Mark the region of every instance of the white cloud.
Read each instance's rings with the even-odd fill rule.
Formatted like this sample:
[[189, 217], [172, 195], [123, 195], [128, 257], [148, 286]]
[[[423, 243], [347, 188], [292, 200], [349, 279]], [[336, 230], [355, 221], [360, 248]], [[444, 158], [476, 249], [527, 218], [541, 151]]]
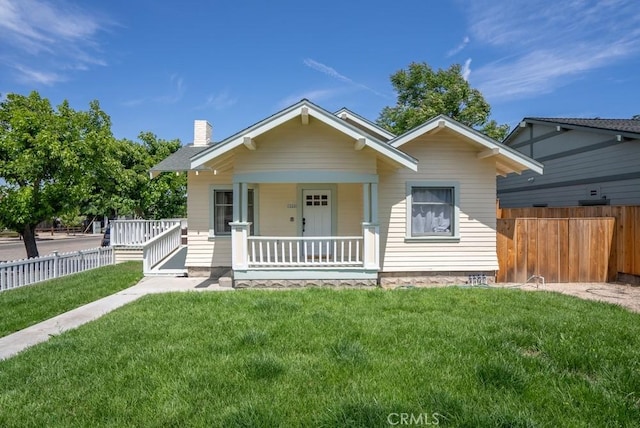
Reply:
[[303, 62], [306, 66], [310, 68], [325, 74], [335, 79], [340, 81], [354, 86], [361, 89], [364, 89], [378, 96], [385, 98], [390, 98], [383, 94], [378, 92], [371, 88], [361, 83], [355, 82], [350, 78], [338, 72], [334, 68], [324, 64], [316, 61], [310, 58], [306, 58]]
[[569, 81], [569, 77], [576, 78], [598, 68], [612, 65], [640, 51], [640, 8], [636, 0], [612, 0], [608, 1], [578, 0], [563, 2], [560, 8], [558, 3], [542, 0], [517, 1], [467, 0], [464, 8], [471, 23], [470, 30], [475, 41], [501, 53], [502, 58], [477, 67], [473, 74], [473, 81], [488, 99], [514, 99], [551, 92]]
[[20, 72], [19, 79], [22, 83], [28, 84], [33, 82], [49, 86], [54, 84], [65, 80], [65, 78], [57, 73], [42, 71], [34, 70], [28, 67], [21, 65], [17, 64], [13, 67]]
[[468, 58], [465, 62], [462, 68], [461, 73], [462, 71], [462, 76], [465, 81], [468, 81], [469, 77], [471, 73], [470, 65], [472, 60], [470, 59], [472, 58]]
[[228, 91], [226, 90], [217, 94], [210, 94], [206, 99], [204, 103], [195, 109], [201, 109], [212, 108], [216, 110], [222, 110], [229, 107], [233, 106], [237, 103], [237, 99], [230, 96]]
[[447, 53], [447, 57], [450, 57], [455, 55], [461, 51], [469, 44], [470, 40], [469, 36], [465, 36], [461, 43]]
[[170, 77], [170, 82], [172, 87], [169, 94], [156, 97], [153, 98], [152, 101], [161, 103], [166, 104], [172, 104], [177, 102], [182, 99], [186, 89], [183, 78], [176, 74], [175, 74]]
[[134, 107], [148, 103], [174, 104], [182, 99], [186, 90], [186, 86], [183, 78], [176, 74], [175, 74], [170, 77], [170, 87], [166, 94], [156, 96], [135, 98], [128, 100], [122, 102], [122, 105], [128, 107]]
[[[62, 1], [54, 2], [47, 2], [40, 0], [0, 0], [0, 49], [4, 50], [3, 63], [16, 69], [22, 67], [27, 71], [36, 67], [48, 70], [35, 73], [24, 72], [18, 79], [22, 81], [49, 84], [65, 79], [62, 73], [69, 70], [79, 70], [97, 65], [106, 65], [106, 61], [99, 53], [99, 44], [96, 39], [98, 33], [113, 25], [107, 19], [86, 11]], [[50, 76], [59, 76], [57, 80]]]
[[354, 83], [351, 79], [339, 73], [333, 68], [309, 58], [306, 58], [303, 62], [306, 66], [318, 71], [338, 80], [348, 83]]

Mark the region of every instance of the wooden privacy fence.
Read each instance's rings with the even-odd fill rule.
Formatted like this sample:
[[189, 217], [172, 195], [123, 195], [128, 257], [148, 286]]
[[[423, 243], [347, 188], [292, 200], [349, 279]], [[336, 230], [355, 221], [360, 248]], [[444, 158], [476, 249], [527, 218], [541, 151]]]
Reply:
[[608, 281], [617, 281], [619, 273], [631, 275], [640, 276], [640, 206], [586, 206], [584, 207], [571, 207], [545, 208], [541, 207], [519, 208], [501, 208], [497, 210], [499, 219], [530, 218], [562, 218], [611, 217], [615, 219], [608, 273]]
[[546, 282], [604, 282], [608, 280], [615, 219], [611, 218], [512, 218], [497, 220], [497, 241], [499, 268], [497, 282], [513, 282], [524, 283], [534, 275], [544, 277]]
[[22, 260], [0, 263], [0, 291], [3, 291], [88, 270], [114, 264], [113, 248], [105, 247], [69, 253], [58, 254]]

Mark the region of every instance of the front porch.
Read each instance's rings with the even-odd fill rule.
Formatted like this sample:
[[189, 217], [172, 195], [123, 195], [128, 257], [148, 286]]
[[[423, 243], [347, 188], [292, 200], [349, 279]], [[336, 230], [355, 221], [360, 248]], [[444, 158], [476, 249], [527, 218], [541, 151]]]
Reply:
[[378, 245], [378, 225], [363, 225], [363, 236], [295, 237], [246, 237], [244, 231], [248, 224], [231, 224], [234, 229], [232, 243], [234, 251], [233, 272], [235, 281], [256, 280], [275, 280], [334, 281], [347, 280], [376, 282], [379, 268]]
[[[309, 172], [302, 174], [263, 173], [246, 176], [234, 175], [232, 221], [228, 223], [230, 228], [232, 270], [235, 282], [258, 281], [364, 281], [375, 284], [380, 267], [379, 236], [377, 205], [378, 178], [376, 174], [336, 173], [318, 171], [311, 174], [313, 182], [307, 184], [296, 182], [303, 176], [310, 177]], [[283, 200], [288, 200], [286, 207], [276, 205]]]

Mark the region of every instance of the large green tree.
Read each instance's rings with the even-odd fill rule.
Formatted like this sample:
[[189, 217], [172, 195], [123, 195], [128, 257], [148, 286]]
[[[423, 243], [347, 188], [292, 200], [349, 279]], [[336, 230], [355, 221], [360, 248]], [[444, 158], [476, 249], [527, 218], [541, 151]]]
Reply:
[[110, 147], [111, 153], [96, 172], [100, 178], [95, 181], [93, 190], [85, 202], [84, 213], [113, 216], [132, 216], [141, 218], [152, 219], [184, 217], [186, 213], [186, 176], [165, 173], [153, 179], [149, 177], [149, 169], [180, 148], [181, 144], [179, 140], [164, 140], [149, 132], [141, 132], [138, 137], [139, 143], [126, 139], [118, 140]]
[[385, 107], [380, 114], [377, 123], [394, 134], [399, 135], [411, 129], [440, 114], [446, 115], [466, 125], [474, 128], [499, 141], [505, 137], [509, 129], [508, 125], [498, 125], [495, 120], [489, 120], [491, 108], [479, 90], [471, 87], [468, 81], [463, 77], [461, 64], [454, 64], [445, 70], [439, 69], [435, 71], [426, 63], [418, 63], [414, 62], [409, 65], [408, 69], [402, 69], [391, 76], [391, 82], [397, 94], [397, 101], [394, 107]]
[[74, 111], [66, 100], [54, 110], [49, 101], [34, 91], [27, 96], [9, 93], [0, 104], [0, 179], [0, 222], [6, 227], [16, 230], [23, 236], [27, 257], [38, 257], [35, 228], [41, 222], [64, 214], [77, 208], [91, 190], [95, 179], [96, 166], [102, 162], [106, 148], [113, 142], [110, 119], [101, 109], [97, 101], [91, 102], [87, 111]]

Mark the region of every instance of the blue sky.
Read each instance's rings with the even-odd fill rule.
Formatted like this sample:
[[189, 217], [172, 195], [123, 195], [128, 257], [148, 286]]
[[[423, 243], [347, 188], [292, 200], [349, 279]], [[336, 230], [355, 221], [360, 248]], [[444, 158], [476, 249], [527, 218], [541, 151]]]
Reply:
[[184, 145], [192, 140], [193, 119], [207, 119], [214, 125], [214, 140], [220, 140], [305, 97], [332, 111], [345, 106], [373, 121], [384, 106], [396, 103], [388, 76], [416, 60], [441, 69], [460, 62], [471, 85], [480, 89], [492, 106], [492, 119], [513, 126], [524, 116], [628, 118], [640, 112], [640, 4], [637, 0], [563, 1], [521, 0], [384, 1], [308, 2], [298, 1], [203, 1], [115, 0], [105, 1], [55, 0], [0, 0], [0, 93], [38, 91], [55, 105], [67, 98], [75, 109], [85, 109], [94, 98], [111, 117], [115, 137], [135, 139], [140, 131], [151, 131], [166, 139], [180, 138]]

